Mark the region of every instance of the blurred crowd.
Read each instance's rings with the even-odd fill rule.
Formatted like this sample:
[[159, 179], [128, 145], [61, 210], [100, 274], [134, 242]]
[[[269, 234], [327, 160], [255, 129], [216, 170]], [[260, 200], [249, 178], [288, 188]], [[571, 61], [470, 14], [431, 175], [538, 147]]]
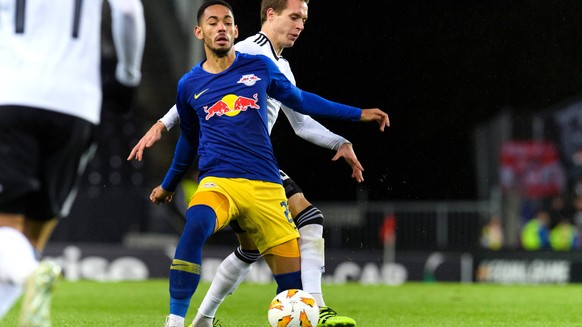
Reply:
[[483, 248], [493, 250], [499, 250], [503, 248], [518, 248], [529, 251], [542, 250], [567, 251], [581, 249], [580, 240], [582, 236], [582, 183], [578, 183], [570, 196], [558, 195], [533, 204], [525, 205], [522, 212], [518, 239], [520, 244], [507, 244], [503, 218], [500, 214], [491, 215], [481, 230], [480, 243]]

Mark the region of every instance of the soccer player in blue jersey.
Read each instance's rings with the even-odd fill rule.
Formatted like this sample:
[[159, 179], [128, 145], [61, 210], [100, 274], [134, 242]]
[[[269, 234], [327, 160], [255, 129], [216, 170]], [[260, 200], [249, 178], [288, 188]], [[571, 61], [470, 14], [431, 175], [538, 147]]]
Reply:
[[299, 234], [288, 212], [284, 191], [268, 133], [267, 93], [288, 106], [304, 113], [358, 121], [377, 121], [383, 130], [389, 123], [387, 114], [376, 108], [364, 110], [328, 101], [318, 96], [298, 89], [282, 74], [274, 63], [268, 57], [242, 54], [234, 51], [233, 44], [238, 33], [230, 5], [220, 0], [205, 2], [199, 10], [195, 34], [198, 39], [203, 40], [207, 59], [196, 66], [179, 81], [176, 105], [180, 118], [181, 133], [171, 167], [162, 184], [154, 189], [150, 197], [154, 203], [165, 203], [170, 201], [177, 184], [199, 154], [199, 186], [186, 213], [186, 225], [178, 244], [170, 272], [170, 313], [165, 326], [182, 326], [193, 294], [199, 282], [202, 246], [212, 234], [234, 219], [247, 232], [273, 272], [279, 291], [290, 288], [301, 288], [299, 248], [297, 241]]

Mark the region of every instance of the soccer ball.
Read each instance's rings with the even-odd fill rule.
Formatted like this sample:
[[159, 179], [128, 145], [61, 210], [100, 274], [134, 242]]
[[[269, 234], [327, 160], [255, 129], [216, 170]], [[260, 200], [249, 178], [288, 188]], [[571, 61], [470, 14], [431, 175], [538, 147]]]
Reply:
[[268, 311], [268, 319], [271, 327], [313, 327], [317, 326], [319, 315], [319, 308], [314, 298], [307, 292], [297, 289], [290, 289], [282, 292], [275, 296], [270, 305]]

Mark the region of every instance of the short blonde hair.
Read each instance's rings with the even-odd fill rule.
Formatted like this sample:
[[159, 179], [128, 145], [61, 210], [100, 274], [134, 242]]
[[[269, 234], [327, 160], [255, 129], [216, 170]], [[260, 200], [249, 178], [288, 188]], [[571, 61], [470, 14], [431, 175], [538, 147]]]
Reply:
[[[287, 4], [288, 0], [263, 0], [261, 3], [261, 9], [260, 14], [261, 26], [266, 21], [267, 17], [267, 11], [270, 7], [271, 8], [278, 14], [280, 14], [283, 10], [287, 8]], [[302, 0], [308, 5], [310, 0]]]

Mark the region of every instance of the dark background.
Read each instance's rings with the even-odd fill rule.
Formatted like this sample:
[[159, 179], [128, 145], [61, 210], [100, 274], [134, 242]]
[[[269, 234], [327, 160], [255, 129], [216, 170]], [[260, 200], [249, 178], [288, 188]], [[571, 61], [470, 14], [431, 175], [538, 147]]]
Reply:
[[[369, 200], [413, 200], [474, 199], [477, 193], [472, 135], [474, 128], [507, 106], [520, 114], [542, 110], [579, 94], [582, 89], [582, 2], [534, 0], [528, 1], [311, 1], [306, 28], [293, 48], [284, 50], [283, 56], [289, 60], [299, 87], [336, 101], [365, 108], [380, 107], [390, 115], [392, 127], [382, 135], [374, 124], [360, 124], [319, 119], [324, 125], [353, 142], [356, 153], [364, 166], [364, 184], [358, 187], [345, 163], [329, 163], [334, 152], [314, 146], [294, 136], [285, 119], [280, 119], [273, 131], [273, 142], [280, 165], [304, 190], [309, 198], [325, 200], [352, 200], [361, 195], [361, 189], [368, 189]], [[259, 30], [259, 1], [242, 1], [232, 1], [241, 39]]]
[[[283, 56], [289, 60], [299, 87], [332, 100], [364, 108], [378, 107], [389, 113], [392, 126], [382, 134], [375, 123], [357, 123], [318, 118], [326, 127], [352, 141], [357, 155], [364, 167], [365, 182], [359, 186], [350, 176], [352, 172], [344, 162], [330, 162], [335, 152], [315, 146], [295, 136], [282, 112], [272, 134], [273, 145], [280, 165], [302, 188], [310, 200], [353, 200], [366, 198], [372, 201], [401, 200], [468, 200], [477, 198], [474, 129], [506, 108], [521, 116], [547, 109], [582, 93], [582, 2], [561, 0], [421, 1], [378, 1], [312, 0], [309, 6], [309, 17], [305, 29], [293, 47], [283, 51]], [[174, 104], [177, 79], [190, 68], [184, 59], [190, 46], [187, 41], [193, 34], [165, 28], [165, 23], [177, 22], [174, 12], [162, 16], [162, 2], [148, 0], [143, 2], [146, 10], [147, 34], [140, 99], [142, 106], [123, 119], [131, 128], [123, 127], [127, 149], [116, 151], [123, 159], [151, 124]], [[144, 162], [124, 166], [132, 173], [143, 172], [143, 187], [148, 190], [159, 184], [170, 164], [178, 133], [178, 128], [146, 154]], [[233, 6], [241, 40], [260, 31], [260, 0], [229, 0]], [[107, 141], [121, 136], [103, 133], [102, 151], [109, 153]], [[109, 127], [106, 116], [102, 129]]]
[[[296, 137], [282, 113], [272, 135], [273, 145], [280, 165], [303, 189], [308, 199], [318, 205], [323, 201], [351, 201], [470, 200], [477, 199], [477, 184], [473, 133], [476, 127], [508, 108], [521, 117], [550, 108], [582, 95], [582, 1], [496, 0], [486, 2], [444, 1], [379, 1], [311, 0], [306, 28], [294, 47], [282, 53], [289, 60], [299, 87], [333, 100], [365, 108], [379, 107], [389, 113], [392, 125], [386, 132], [380, 133], [376, 124], [319, 119], [327, 127], [352, 141], [357, 154], [365, 169], [365, 182], [360, 186], [350, 177], [351, 171], [344, 162], [331, 162], [334, 151], [320, 148]], [[99, 148], [95, 158], [90, 162], [70, 219], [63, 220], [52, 239], [56, 241], [120, 241], [128, 231], [161, 231], [180, 232], [184, 220], [176, 206], [156, 206], [147, 201], [151, 189], [160, 184], [171, 162], [179, 128], [175, 128], [151, 149], [147, 150], [143, 162], [125, 160], [131, 149], [152, 124], [174, 104], [177, 79], [190, 68], [187, 58], [192, 29], [180, 26], [171, 1], [143, 0], [146, 15], [147, 35], [138, 105], [127, 114], [121, 115], [104, 110], [98, 134]], [[259, 14], [260, 0], [231, 0], [242, 39], [260, 30]], [[110, 39], [103, 48], [105, 75], [112, 76], [116, 64]], [[370, 228], [374, 235], [364, 235], [361, 239], [375, 239], [376, 231]], [[351, 229], [348, 240], [359, 240]]]

